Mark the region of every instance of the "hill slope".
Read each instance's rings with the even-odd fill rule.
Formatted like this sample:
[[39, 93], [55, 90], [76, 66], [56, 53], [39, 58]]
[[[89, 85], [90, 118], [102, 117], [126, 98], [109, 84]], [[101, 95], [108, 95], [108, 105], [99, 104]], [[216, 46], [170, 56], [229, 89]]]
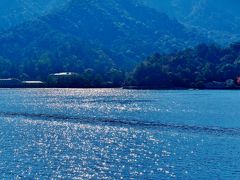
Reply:
[[[105, 53], [102, 57], [108, 56], [116, 66], [127, 69], [135, 64], [135, 62], [141, 60], [146, 56], [154, 52], [159, 51], [164, 52], [186, 47], [191, 46], [205, 40], [205, 39], [192, 32], [176, 21], [171, 19], [166, 15], [144, 6], [133, 1], [124, 0], [107, 0], [103, 1], [97, 0], [72, 0], [67, 6], [59, 11], [39, 18], [33, 21], [25, 23], [0, 34], [0, 56], [18, 64], [24, 61], [29, 61], [39, 59], [43, 53], [49, 53], [55, 63], [59, 61], [64, 62], [66, 58], [74, 58], [81, 59], [82, 64], [87, 64], [92, 68], [94, 64], [89, 63], [92, 56], [86, 54], [83, 57], [80, 52], [83, 42], [88, 45], [89, 50], [98, 49]], [[51, 70], [56, 72], [56, 69]], [[78, 52], [77, 56], [75, 52]]]
[[182, 23], [188, 26], [194, 27], [196, 28], [210, 38], [222, 43], [230, 42], [236, 41], [240, 39], [240, 35], [239, 31], [240, 25], [240, 12], [239, 14], [240, 1], [236, 0], [221, 0], [217, 1], [213, 0], [162, 0], [141, 0], [147, 5], [167, 14], [175, 18]]
[[17, 0], [10, 0], [12, 1], [6, 0], [1, 0], [0, 3], [0, 30], [5, 29], [7, 29], [14, 26], [26, 21], [35, 19], [37, 17], [45, 15], [65, 5], [68, 1], [69, 0]]

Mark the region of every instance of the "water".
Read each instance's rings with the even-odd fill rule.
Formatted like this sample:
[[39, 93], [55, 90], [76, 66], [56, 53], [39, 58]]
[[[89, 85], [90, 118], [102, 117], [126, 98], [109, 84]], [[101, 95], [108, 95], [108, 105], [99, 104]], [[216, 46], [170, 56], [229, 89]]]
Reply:
[[113, 89], [40, 89], [6, 89], [0, 91], [0, 178], [16, 178], [65, 179], [121, 179], [218, 179], [239, 179], [240, 175], [240, 91], [144, 91]]

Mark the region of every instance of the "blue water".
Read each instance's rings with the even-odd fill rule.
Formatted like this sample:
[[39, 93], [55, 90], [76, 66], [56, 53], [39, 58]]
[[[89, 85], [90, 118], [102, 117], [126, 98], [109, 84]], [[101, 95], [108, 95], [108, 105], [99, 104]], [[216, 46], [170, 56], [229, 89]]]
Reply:
[[39, 89], [2, 89], [0, 95], [0, 178], [25, 178], [56, 179], [60, 178], [67, 179], [149, 179], [240, 179], [240, 91], [144, 91], [113, 89]]

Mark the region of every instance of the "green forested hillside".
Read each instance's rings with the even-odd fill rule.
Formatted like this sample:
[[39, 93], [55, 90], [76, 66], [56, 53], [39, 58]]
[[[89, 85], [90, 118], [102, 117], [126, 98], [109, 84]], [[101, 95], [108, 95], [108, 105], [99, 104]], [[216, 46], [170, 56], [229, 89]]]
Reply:
[[[215, 82], [231, 82], [226, 84], [226, 87], [233, 88], [235, 87], [235, 84], [231, 84], [236, 78], [240, 76], [240, 43], [236, 43], [227, 48], [221, 48], [215, 45], [207, 45], [203, 44], [191, 49], [187, 49], [183, 51], [177, 53], [173, 53], [168, 55], [160, 54], [156, 54], [150, 57], [139, 65], [134, 71], [132, 76], [127, 83], [134, 86], [152, 88], [206, 88], [209, 83]], [[219, 85], [221, 83], [215, 83], [215, 85]], [[214, 83], [213, 83], [212, 87], [214, 88]]]
[[198, 31], [216, 42], [224, 44], [229, 43], [240, 40], [240, 35], [239, 31], [240, 25], [240, 14], [239, 9], [240, 5], [240, 1], [236, 0], [176, 0], [140, 0], [147, 5], [162, 12], [166, 13], [170, 16], [177, 19], [179, 21], [189, 27], [195, 28]]
[[123, 74], [123, 72], [131, 70], [135, 64], [154, 52], [169, 52], [178, 49], [182, 49], [207, 40], [196, 33], [189, 30], [175, 20], [170, 19], [166, 14], [157, 12], [134, 1], [112, 0], [103, 1], [97, 0], [73, 0], [60, 10], [27, 22], [0, 33], [0, 48], [1, 66], [0, 77], [15, 77], [29, 79], [45, 79], [49, 73], [64, 71], [71, 71], [83, 73], [90, 68], [98, 78], [104, 81], [110, 81], [109, 72], [119, 72], [116, 74]]
[[33, 20], [40, 16], [43, 16], [64, 6], [70, 0], [1, 0], [0, 3], [0, 31], [4, 29], [8, 29], [9, 28], [17, 25], [26, 21]]

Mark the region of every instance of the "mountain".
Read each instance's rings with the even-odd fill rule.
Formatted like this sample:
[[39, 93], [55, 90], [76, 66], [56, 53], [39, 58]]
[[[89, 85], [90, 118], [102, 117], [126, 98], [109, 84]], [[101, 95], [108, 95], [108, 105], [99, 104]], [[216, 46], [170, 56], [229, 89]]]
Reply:
[[47, 14], [64, 6], [68, 1], [69, 0], [18, 0], [1, 0], [0, 3], [0, 30], [5, 29], [7, 29], [14, 26], [26, 21], [36, 19], [36, 17], [42, 16]]
[[[127, 70], [134, 66], [135, 62], [137, 62], [156, 51], [166, 52], [191, 46], [207, 40], [194, 32], [189, 30], [185, 26], [170, 18], [165, 14], [156, 11], [132, 0], [73, 0], [59, 10], [54, 12], [27, 22], [12, 28], [0, 34], [0, 56], [13, 64], [13, 66], [10, 74], [15, 76], [26, 75], [36, 78], [36, 77], [45, 78], [48, 73], [59, 71], [71, 71], [82, 72], [88, 68], [92, 68], [98, 72], [105, 73], [111, 68], [106, 69], [106, 67], [111, 67]], [[44, 72], [44, 64], [48, 67], [46, 72]]]
[[164, 12], [173, 18], [175, 18], [180, 22], [184, 24], [189, 27], [193, 27], [197, 29], [206, 36], [211, 39], [213, 39], [220, 43], [230, 43], [234, 41], [238, 41], [240, 38], [239, 27], [240, 29], [240, 14], [239, 9], [240, 5], [240, 1], [236, 0], [217, 0], [219, 1], [211, 0], [140, 0], [147, 5], [153, 8], [158, 10], [160, 12]]
[[77, 0], [73, 0], [66, 9], [52, 16], [45, 17], [44, 21], [51, 25], [51, 27], [63, 33], [69, 33], [83, 40], [90, 41], [95, 44], [98, 44], [107, 49], [112, 49], [115, 53], [124, 52], [124, 56], [130, 54], [129, 58], [134, 59], [131, 57], [137, 54], [142, 57], [156, 51], [168, 51], [189, 46], [196, 43], [196, 41], [203, 41], [203, 38], [192, 32], [176, 21], [169, 18], [166, 14], [155, 11], [149, 8], [145, 7], [133, 0], [108, 0], [103, 1], [97, 0], [85, 0], [81, 1]]

